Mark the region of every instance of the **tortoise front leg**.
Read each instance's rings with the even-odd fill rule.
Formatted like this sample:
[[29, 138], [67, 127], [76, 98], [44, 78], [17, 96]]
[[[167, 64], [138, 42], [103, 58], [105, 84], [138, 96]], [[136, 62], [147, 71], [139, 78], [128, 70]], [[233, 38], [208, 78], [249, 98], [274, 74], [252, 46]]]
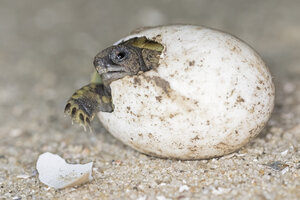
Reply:
[[81, 125], [85, 127], [88, 126], [90, 127], [90, 123], [99, 111], [106, 112], [113, 112], [112, 100], [111, 96], [110, 89], [101, 84], [91, 83], [78, 90], [71, 96], [66, 105], [64, 112], [71, 117], [72, 121]]

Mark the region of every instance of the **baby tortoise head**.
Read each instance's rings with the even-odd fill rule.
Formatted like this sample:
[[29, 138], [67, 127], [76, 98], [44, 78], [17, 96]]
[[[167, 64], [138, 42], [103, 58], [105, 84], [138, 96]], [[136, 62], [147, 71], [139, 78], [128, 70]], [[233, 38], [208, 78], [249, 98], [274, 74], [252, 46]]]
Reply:
[[65, 109], [65, 113], [71, 117], [73, 122], [78, 123], [84, 127], [90, 127], [90, 123], [93, 119], [97, 112], [113, 112], [114, 107], [111, 96], [110, 83], [126, 76], [136, 75], [140, 72], [144, 72], [157, 67], [159, 63], [159, 57], [163, 50], [163, 46], [157, 42], [151, 41], [143, 37], [139, 38], [134, 38], [116, 45], [106, 48], [95, 56], [94, 65], [97, 72], [93, 77], [91, 83], [78, 90], [71, 96], [66, 105]]
[[118, 45], [112, 46], [107, 48], [96, 55], [94, 61], [94, 65], [96, 70], [102, 78], [103, 83], [107, 86], [113, 81], [120, 79], [128, 75], [136, 75], [140, 71], [146, 71], [150, 69], [144, 62], [143, 57], [142, 49], [129, 45]]
[[139, 38], [133, 38], [127, 41], [121, 42], [120, 44], [109, 47], [105, 49], [96, 55], [94, 61], [94, 65], [104, 84], [104, 85], [108, 86], [112, 81], [120, 79], [128, 75], [135, 75], [142, 70], [144, 72], [157, 67], [159, 61], [159, 57], [163, 49], [162, 45], [156, 42], [149, 40], [145, 37], [141, 37]]

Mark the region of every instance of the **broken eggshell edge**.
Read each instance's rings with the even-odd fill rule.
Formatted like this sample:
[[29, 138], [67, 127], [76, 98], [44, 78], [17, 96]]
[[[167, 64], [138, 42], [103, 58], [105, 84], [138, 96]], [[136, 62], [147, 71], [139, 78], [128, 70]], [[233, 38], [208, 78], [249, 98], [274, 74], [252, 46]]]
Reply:
[[58, 155], [50, 153], [51, 152], [47, 152], [40, 155], [37, 161], [36, 167], [39, 174], [39, 180], [46, 185], [52, 187], [56, 189], [61, 189], [67, 187], [71, 187], [81, 185], [92, 180], [92, 168], [93, 162], [88, 163], [84, 164], [69, 164], [62, 158]]
[[124, 143], [141, 152], [152, 156], [181, 159], [203, 159], [221, 156], [235, 151], [242, 147], [251, 139], [258, 135], [270, 117], [274, 104], [274, 95], [275, 91], [270, 72], [258, 54], [244, 42], [229, 34], [205, 27], [188, 25], [172, 25], [151, 28], [142, 30], [120, 40], [116, 44], [135, 37], [144, 37], [162, 44], [164, 48], [158, 68], [135, 76], [128, 76], [111, 83], [112, 97], [115, 108], [113, 113], [99, 112], [98, 116], [106, 129], [113, 135]]

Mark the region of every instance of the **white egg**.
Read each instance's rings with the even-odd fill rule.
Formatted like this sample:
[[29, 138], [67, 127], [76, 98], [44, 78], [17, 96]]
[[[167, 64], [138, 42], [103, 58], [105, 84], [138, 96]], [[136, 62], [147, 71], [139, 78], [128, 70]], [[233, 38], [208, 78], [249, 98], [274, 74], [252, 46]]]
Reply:
[[268, 69], [258, 54], [244, 42], [229, 34], [205, 27], [188, 25], [171, 25], [140, 30], [120, 40], [116, 44], [134, 37], [145, 37], [163, 45], [164, 49], [160, 59], [159, 68], [134, 76], [129, 76], [113, 82], [111, 86], [113, 103], [115, 107], [113, 113], [100, 112], [98, 116], [107, 130], [118, 139], [135, 149], [146, 154], [160, 157], [182, 159], [202, 159], [220, 156], [236, 151], [243, 146], [251, 139], [258, 135], [270, 117], [274, 104], [274, 87], [270, 73]]

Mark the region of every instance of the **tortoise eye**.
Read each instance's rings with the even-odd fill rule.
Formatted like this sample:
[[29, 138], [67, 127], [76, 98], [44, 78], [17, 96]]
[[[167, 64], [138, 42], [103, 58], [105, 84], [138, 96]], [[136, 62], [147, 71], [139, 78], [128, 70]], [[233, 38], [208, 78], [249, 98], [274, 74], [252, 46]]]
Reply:
[[118, 53], [117, 52], [116, 58], [119, 60], [123, 60], [126, 56], [126, 52], [122, 51]]
[[122, 62], [128, 58], [129, 54], [129, 50], [124, 47], [119, 47], [117, 48], [112, 50], [111, 54], [110, 55], [110, 59], [116, 64], [118, 64]]

